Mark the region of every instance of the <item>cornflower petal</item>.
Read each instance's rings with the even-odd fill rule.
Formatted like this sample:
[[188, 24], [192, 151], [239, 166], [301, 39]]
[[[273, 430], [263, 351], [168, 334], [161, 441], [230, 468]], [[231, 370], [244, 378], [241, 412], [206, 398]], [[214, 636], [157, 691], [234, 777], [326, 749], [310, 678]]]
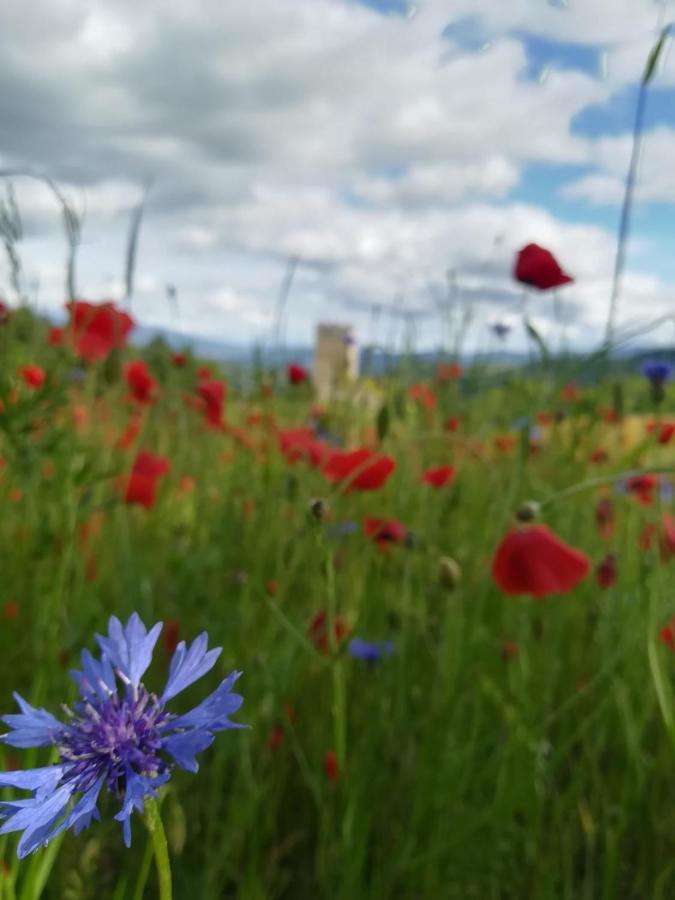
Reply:
[[123, 830], [125, 846], [130, 847], [131, 843], [131, 831], [130, 818], [134, 809], [142, 814], [144, 807], [144, 799], [156, 797], [156, 789], [168, 781], [170, 777], [169, 773], [151, 778], [137, 773], [128, 767], [126, 774], [126, 786], [124, 803], [121, 810], [115, 815], [115, 819], [123, 823]]
[[0, 717], [1, 721], [14, 730], [0, 738], [5, 743], [11, 746], [24, 748], [52, 745], [62, 733], [64, 728], [63, 724], [47, 711], [43, 709], [34, 708], [17, 693], [13, 694], [21, 710], [21, 714], [11, 714]]
[[229, 693], [233, 685], [242, 672], [233, 671], [218, 687], [197, 706], [187, 713], [172, 720], [169, 724], [170, 729], [201, 729], [211, 731], [217, 731], [232, 728], [245, 727], [229, 721], [228, 716], [238, 710], [243, 701], [241, 695]]
[[197, 772], [199, 767], [196, 758], [196, 754], [208, 748], [216, 738], [209, 731], [197, 729], [192, 731], [172, 735], [165, 739], [164, 748], [175, 760], [180, 767], [188, 771]]
[[100, 814], [97, 807], [97, 803], [99, 795], [105, 780], [102, 776], [95, 784], [80, 797], [73, 807], [70, 813], [61, 827], [65, 831], [72, 827], [75, 835], [78, 835], [90, 826], [92, 819], [100, 820]]
[[96, 639], [103, 652], [107, 655], [113, 666], [126, 677], [134, 688], [138, 687], [140, 679], [150, 665], [153, 650], [162, 628], [162, 623], [156, 623], [149, 633], [137, 613], [132, 613], [125, 627], [115, 616], [110, 617], [108, 637], [96, 635]]
[[46, 842], [48, 834], [53, 825], [65, 812], [74, 789], [74, 784], [67, 783], [51, 793], [42, 793], [26, 801], [20, 801], [16, 804], [8, 803], [3, 805], [15, 811], [0, 827], [0, 834], [23, 830], [23, 834], [19, 842], [17, 854], [20, 860], [38, 848], [42, 843]]
[[78, 685], [80, 692], [83, 697], [94, 695], [103, 700], [112, 693], [116, 693], [116, 684], [112, 665], [105, 654], [100, 662], [93, 658], [90, 652], [85, 649], [81, 653], [82, 671], [72, 670], [70, 673]]
[[52, 792], [63, 775], [64, 767], [60, 765], [55, 765], [25, 770], [18, 770], [0, 773], [0, 787], [6, 788], [10, 787], [38, 792], [43, 791]]
[[195, 639], [186, 651], [186, 642], [182, 641], [178, 644], [171, 661], [168, 679], [165, 689], [161, 697], [161, 702], [165, 702], [174, 697], [209, 671], [215, 664], [222, 651], [222, 648], [214, 648], [207, 653], [208, 635], [204, 632]]

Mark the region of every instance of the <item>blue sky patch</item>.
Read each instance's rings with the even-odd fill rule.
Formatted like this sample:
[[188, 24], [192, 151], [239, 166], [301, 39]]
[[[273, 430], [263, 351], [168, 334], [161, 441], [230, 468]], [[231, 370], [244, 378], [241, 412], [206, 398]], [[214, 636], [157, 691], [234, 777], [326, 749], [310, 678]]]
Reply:
[[599, 76], [601, 72], [601, 52], [595, 47], [576, 43], [558, 42], [530, 34], [525, 31], [518, 30], [512, 33], [524, 46], [528, 61], [527, 70], [527, 77], [533, 80], [539, 80], [542, 72], [548, 68], [569, 69], [575, 69], [594, 77]]

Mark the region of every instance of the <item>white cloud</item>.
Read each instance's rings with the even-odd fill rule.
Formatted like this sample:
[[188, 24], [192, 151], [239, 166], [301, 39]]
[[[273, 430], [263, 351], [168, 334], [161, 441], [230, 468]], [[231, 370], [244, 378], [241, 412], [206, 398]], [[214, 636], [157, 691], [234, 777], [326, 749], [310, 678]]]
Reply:
[[[594, 141], [592, 155], [599, 172], [582, 178], [566, 186], [564, 192], [567, 196], [584, 198], [599, 204], [621, 202], [625, 193], [625, 183], [632, 147], [632, 137], [628, 134], [615, 137], [602, 138]], [[641, 142], [636, 194], [641, 201], [675, 202], [675, 171], [671, 162], [675, 156], [675, 129], [660, 127], [648, 131]]]
[[[657, 18], [652, 0], [578, 0], [563, 11], [542, 0], [419, 0], [415, 17], [384, 16], [347, 0], [257, 0], [253, 2], [98, 0], [34, 0], [30, 12], [13, 3], [0, 10], [0, 113], [4, 164], [29, 164], [51, 173], [88, 212], [77, 275], [84, 294], [120, 294], [128, 216], [147, 178], [154, 176], [141, 236], [134, 310], [145, 321], [173, 324], [163, 285], [176, 283], [186, 327], [211, 335], [220, 327], [228, 339], [266, 333], [287, 256], [299, 255], [304, 260], [293, 288], [290, 334], [305, 339], [317, 317], [347, 315], [367, 324], [354, 305], [392, 304], [395, 295], [413, 307], [430, 306], [430, 284], [442, 283], [448, 267], [456, 270], [486, 321], [520, 294], [509, 278], [513, 252], [531, 239], [550, 247], [579, 281], [567, 294], [584, 323], [602, 319], [613, 258], [613, 237], [599, 228], [558, 221], [553, 213], [509, 199], [529, 162], [575, 163], [594, 167], [568, 189], [570, 195], [606, 202], [617, 199], [626, 156], [626, 138], [590, 140], [571, 131], [573, 118], [640, 72]], [[40, 279], [42, 303], [54, 309], [63, 299], [63, 246], [58, 209], [44, 188], [23, 181], [18, 188], [26, 220], [25, 269]], [[553, 68], [542, 84], [527, 78], [527, 55], [518, 28], [546, 38], [611, 48], [609, 78]], [[642, 196], [675, 198], [675, 186], [666, 160], [672, 157], [672, 133], [664, 131], [645, 147]], [[465, 16], [480, 16], [489, 43], [475, 54], [441, 36], [447, 23]], [[675, 80], [675, 65], [668, 59], [662, 78]], [[653, 291], [655, 309], [664, 302], [663, 292]]]
[[519, 178], [519, 170], [512, 162], [502, 156], [494, 156], [479, 162], [453, 163], [436, 163], [424, 165], [415, 165], [399, 177], [367, 176], [354, 182], [354, 191], [358, 197], [375, 203], [408, 206], [429, 205], [433, 206], [454, 203], [465, 198], [485, 195], [495, 197], [505, 196], [517, 183]]

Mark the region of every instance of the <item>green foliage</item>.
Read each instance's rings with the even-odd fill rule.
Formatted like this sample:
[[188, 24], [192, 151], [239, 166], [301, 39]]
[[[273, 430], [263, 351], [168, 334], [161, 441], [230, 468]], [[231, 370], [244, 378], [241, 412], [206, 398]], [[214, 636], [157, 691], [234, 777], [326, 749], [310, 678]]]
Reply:
[[[321, 426], [355, 446], [375, 430], [398, 468], [382, 492], [342, 494], [302, 461], [290, 467], [278, 453], [274, 432], [252, 414], [272, 411], [282, 427], [307, 423], [311, 399], [287, 387], [262, 400], [257, 386], [228, 398], [227, 421], [251, 437], [252, 450], [227, 433], [205, 430], [198, 412], [185, 406], [184, 395], [194, 391], [196, 363], [177, 369], [167, 363], [168, 349], [156, 344], [146, 357], [162, 391], [146, 413], [137, 445], [172, 460], [154, 509], [124, 506], [116, 478], [130, 469], [134, 451], [114, 446], [132, 411], [119, 368], [131, 355], [89, 369], [82, 383], [66, 380], [73, 363], [62, 350], [46, 347], [38, 326], [34, 344], [13, 340], [3, 368], [0, 454], [7, 462], [0, 474], [0, 711], [12, 712], [14, 690], [55, 713], [74, 696], [67, 672], [111, 613], [177, 622], [180, 636], [189, 640], [205, 629], [225, 649], [212, 678], [241, 667], [246, 731], [226, 733], [203, 755], [199, 774], [177, 773], [162, 807], [177, 898], [335, 898], [532, 898], [668, 898], [675, 895], [675, 811], [671, 799], [675, 657], [658, 639], [658, 631], [675, 613], [671, 564], [638, 545], [643, 528], [660, 521], [661, 501], [647, 508], [616, 492], [617, 528], [608, 546], [595, 529], [596, 491], [636, 465], [672, 468], [672, 451], [645, 433], [648, 397], [638, 379], [602, 381], [568, 404], [559, 399], [564, 377], [552, 366], [535, 378], [516, 373], [499, 385], [477, 375], [471, 393], [446, 385], [435, 410], [419, 409], [402, 380], [372, 386], [375, 404], [344, 398], [329, 408]], [[76, 900], [157, 896], [142, 820], [134, 820], [134, 847], [125, 851], [110, 798], [90, 831], [17, 866], [12, 837], [0, 837], [0, 855], [12, 873], [0, 876], [0, 896]], [[591, 576], [571, 594], [542, 601], [503, 596], [489, 577], [489, 560], [519, 505], [540, 499], [546, 524], [598, 562], [610, 548], [618, 554], [619, 582], [603, 592]], [[314, 647], [307, 626], [320, 609], [366, 640], [394, 640], [396, 652], [373, 667], [346, 654], [344, 643], [326, 654]], [[414, 545], [381, 551], [361, 534], [365, 515], [399, 518], [416, 534]], [[437, 491], [419, 482], [423, 469], [448, 463], [458, 467], [456, 483]], [[44, 388], [30, 393], [15, 373], [28, 362], [43, 364], [49, 376]], [[0, 765], [47, 765], [49, 751], [3, 750]], [[513, 423], [543, 411], [552, 417], [535, 454], [532, 428]], [[159, 689], [166, 674], [168, 652], [160, 645], [147, 683]], [[339, 750], [340, 774], [334, 783], [324, 773], [325, 753]], [[611, 406], [627, 415], [620, 425], [605, 424], [594, 410]], [[307, 514], [316, 497], [326, 498], [329, 521]], [[495, 436], [520, 433], [510, 452], [495, 449]], [[608, 450], [609, 462], [591, 466], [588, 457], [597, 446]], [[459, 432], [443, 431], [449, 414], [462, 419]], [[330, 536], [344, 522], [357, 522], [356, 532]], [[87, 410], [86, 424], [75, 425], [74, 410]]]

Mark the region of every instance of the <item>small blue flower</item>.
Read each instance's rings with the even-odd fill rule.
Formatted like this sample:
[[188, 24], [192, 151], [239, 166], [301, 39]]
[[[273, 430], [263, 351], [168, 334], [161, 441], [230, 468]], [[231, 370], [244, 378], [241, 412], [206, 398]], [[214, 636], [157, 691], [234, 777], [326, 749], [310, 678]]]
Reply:
[[66, 375], [67, 379], [72, 382], [76, 383], [80, 383], [85, 381], [87, 373], [85, 369], [81, 367], [77, 367], [69, 370]]
[[394, 651], [394, 644], [392, 641], [370, 642], [360, 638], [354, 638], [348, 643], [347, 650], [350, 655], [356, 658], [361, 659], [372, 665], [379, 661], [384, 655], [391, 655]]
[[508, 323], [497, 321], [490, 326], [492, 331], [498, 338], [503, 340], [509, 333], [511, 329], [511, 327]]
[[662, 360], [651, 360], [643, 363], [641, 370], [642, 374], [654, 385], [661, 386], [671, 377], [672, 371], [672, 366], [669, 362]]
[[32, 798], [0, 802], [0, 834], [23, 831], [17, 850], [20, 859], [45, 845], [64, 830], [72, 829], [77, 834], [100, 816], [96, 803], [103, 786], [123, 803], [115, 818], [123, 824], [125, 845], [131, 844], [131, 815], [134, 809], [142, 813], [145, 799], [155, 796], [158, 788], [169, 780], [175, 765], [192, 772], [199, 770], [195, 755], [210, 746], [217, 731], [245, 727], [228, 719], [242, 705], [243, 697], [230, 691], [240, 672], [232, 672], [215, 691], [191, 711], [180, 716], [168, 711], [165, 704], [212, 669], [223, 648], [207, 649], [207, 633], [202, 633], [189, 647], [181, 640], [171, 660], [167, 682], [160, 697], [146, 689], [140, 680], [150, 664], [162, 624], [158, 623], [149, 631], [135, 612], [125, 626], [114, 616], [110, 618], [107, 636], [95, 636], [102, 652], [100, 661], [85, 650], [81, 653], [82, 671], [71, 671], [81, 697], [67, 712], [68, 720], [64, 724], [44, 709], [36, 709], [15, 693], [20, 712], [0, 718], [12, 730], [0, 738], [5, 744], [20, 748], [52, 746], [59, 752], [59, 762], [52, 766], [0, 774], [0, 786], [32, 791]]
[[351, 535], [355, 533], [360, 529], [357, 521], [347, 521], [336, 523], [327, 527], [326, 532], [327, 536], [331, 538], [337, 538]]

